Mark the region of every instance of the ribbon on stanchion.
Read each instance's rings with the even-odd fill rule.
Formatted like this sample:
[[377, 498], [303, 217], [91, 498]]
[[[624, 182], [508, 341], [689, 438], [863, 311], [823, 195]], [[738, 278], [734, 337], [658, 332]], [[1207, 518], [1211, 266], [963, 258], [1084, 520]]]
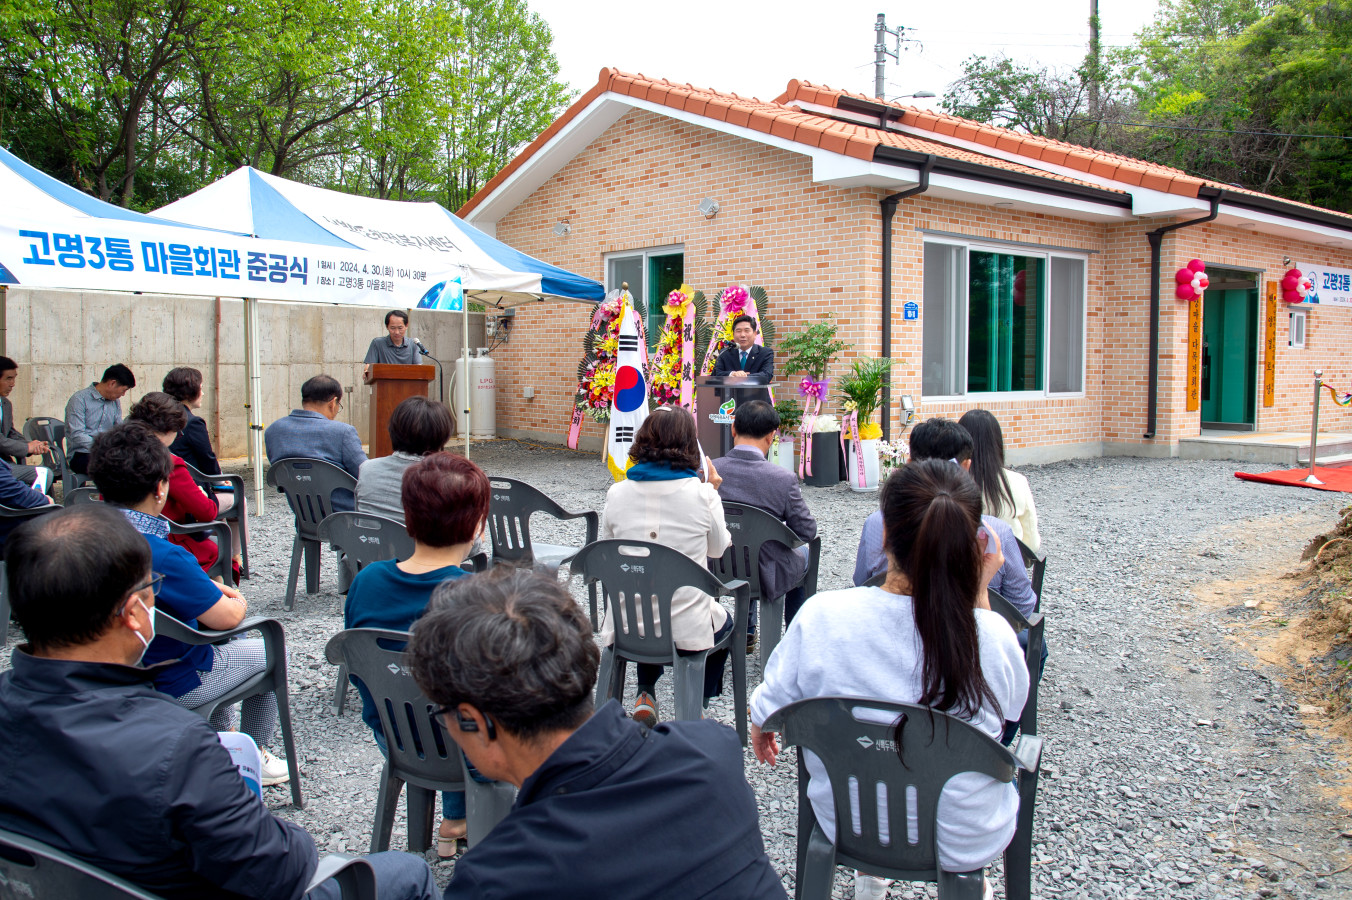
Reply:
[[1332, 385], [1325, 383], [1322, 386], [1328, 391], [1336, 405], [1345, 407], [1352, 406], [1352, 392], [1337, 391]]
[[851, 410], [842, 419], [840, 435], [840, 444], [842, 457], [848, 458], [844, 444], [845, 434], [849, 433], [854, 444], [856, 452], [856, 466], [858, 478], [857, 486], [863, 489], [866, 485], [866, 476], [862, 453], [862, 440], [860, 436], [858, 410]]

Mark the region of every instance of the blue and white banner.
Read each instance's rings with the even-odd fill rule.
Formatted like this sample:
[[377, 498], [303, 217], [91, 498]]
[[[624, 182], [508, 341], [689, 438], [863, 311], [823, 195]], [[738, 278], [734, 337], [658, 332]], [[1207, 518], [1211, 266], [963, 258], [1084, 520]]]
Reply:
[[1352, 307], [1352, 270], [1335, 268], [1312, 264], [1296, 263], [1296, 267], [1309, 279], [1311, 287], [1302, 304], [1315, 305]]
[[629, 451], [637, 432], [648, 415], [648, 388], [646, 378], [646, 346], [638, 313], [634, 310], [632, 296], [626, 290], [621, 297], [622, 309], [616, 357], [615, 378], [607, 440], [607, 465], [614, 479], [618, 481], [623, 480], [630, 464]]

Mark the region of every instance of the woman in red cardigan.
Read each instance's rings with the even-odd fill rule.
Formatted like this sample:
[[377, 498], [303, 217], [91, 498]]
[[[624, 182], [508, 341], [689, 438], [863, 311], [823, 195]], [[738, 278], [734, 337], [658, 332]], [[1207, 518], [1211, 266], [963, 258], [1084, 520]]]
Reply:
[[[173, 522], [184, 524], [213, 521], [219, 513], [217, 501], [202, 490], [189, 474], [183, 459], [172, 453], [173, 467], [169, 482], [168, 499], [162, 511], [163, 516]], [[142, 423], [167, 446], [171, 444], [188, 422], [183, 405], [164, 392], [149, 392], [133, 405], [128, 414], [128, 420]], [[168, 540], [186, 549], [205, 571], [209, 571], [218, 559], [219, 549], [210, 538], [202, 535], [180, 535], [170, 534]], [[234, 578], [238, 581], [238, 570]]]

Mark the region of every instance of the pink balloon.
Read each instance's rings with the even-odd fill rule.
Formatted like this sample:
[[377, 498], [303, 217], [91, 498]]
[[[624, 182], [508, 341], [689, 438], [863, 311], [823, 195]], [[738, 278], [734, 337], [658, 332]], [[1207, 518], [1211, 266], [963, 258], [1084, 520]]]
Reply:
[[1192, 286], [1188, 284], [1180, 284], [1176, 289], [1176, 296], [1181, 300], [1189, 301], [1195, 299], [1196, 295]]
[[1188, 262], [1187, 267], [1195, 272], [1201, 272], [1205, 271], [1205, 265], [1203, 261], [1199, 259], [1193, 259]]
[[1190, 284], [1193, 279], [1193, 271], [1187, 268], [1181, 268], [1176, 273], [1175, 277], [1178, 284]]
[[1289, 289], [1283, 291], [1283, 298], [1286, 302], [1294, 304], [1301, 303], [1304, 299], [1304, 295], [1298, 291]]
[[1300, 280], [1295, 274], [1287, 273], [1281, 282], [1282, 289], [1287, 292], [1293, 292], [1298, 290]]

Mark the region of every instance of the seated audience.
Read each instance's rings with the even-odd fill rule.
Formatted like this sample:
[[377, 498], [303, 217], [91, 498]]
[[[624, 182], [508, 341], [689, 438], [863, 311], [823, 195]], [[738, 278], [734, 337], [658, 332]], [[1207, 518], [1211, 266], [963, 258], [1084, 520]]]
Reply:
[[203, 400], [203, 377], [199, 370], [189, 367], [178, 367], [169, 371], [162, 381], [162, 391], [182, 405], [188, 421], [169, 447], [170, 451], [204, 475], [221, 475], [221, 468], [210, 439], [205, 420], [195, 414], [193, 410], [200, 408]]
[[973, 443], [971, 474], [982, 491], [984, 512], [1008, 523], [1016, 537], [1036, 553], [1041, 548], [1036, 510], [1028, 481], [1026, 477], [1005, 467], [1003, 435], [999, 422], [988, 410], [974, 408], [963, 415], [958, 422], [972, 435]]
[[[816, 538], [817, 524], [802, 497], [797, 478], [793, 473], [767, 460], [767, 455], [780, 423], [779, 415], [771, 404], [762, 400], [754, 400], [737, 405], [732, 426], [734, 448], [713, 463], [723, 479], [717, 490], [723, 500], [755, 506], [767, 511], [782, 521], [804, 542]], [[805, 599], [802, 583], [808, 567], [809, 548], [805, 545], [794, 551], [778, 542], [770, 542], [762, 546], [759, 563], [762, 590], [766, 600], [785, 596], [785, 622], [790, 622]], [[749, 653], [752, 649], [759, 604], [752, 604], [747, 644]]]
[[[358, 433], [353, 425], [335, 420], [342, 406], [342, 385], [329, 375], [318, 375], [306, 380], [301, 389], [302, 407], [269, 425], [264, 432], [266, 453], [269, 463], [288, 458], [318, 459], [338, 466], [357, 479], [361, 464], [367, 461]], [[351, 511], [356, 507], [351, 490], [335, 491], [332, 499], [334, 511]]]
[[[169, 481], [168, 497], [161, 514], [172, 523], [189, 524], [214, 521], [219, 515], [218, 498], [213, 494], [207, 494], [189, 474], [183, 459], [171, 453], [172, 471]], [[168, 448], [186, 425], [187, 415], [182, 404], [164, 392], [150, 392], [143, 396], [128, 412], [128, 421], [143, 423]], [[167, 540], [189, 551], [203, 571], [209, 571], [217, 562], [219, 549], [208, 534], [183, 535], [169, 534]], [[238, 582], [239, 565], [236, 561], [234, 581]]]
[[[117, 507], [150, 545], [157, 581], [157, 607], [192, 628], [227, 630], [241, 624], [247, 612], [247, 601], [239, 591], [211, 580], [186, 550], [168, 541], [168, 521], [161, 514], [167, 500], [173, 461], [164, 441], [141, 422], [126, 422], [100, 435], [92, 445], [89, 473], [105, 502]], [[160, 635], [150, 643], [143, 660], [148, 666], [158, 663], [154, 675], [155, 687], [188, 709], [195, 709], [219, 697], [265, 668], [265, 653], [262, 638], [238, 638], [222, 644], [191, 646]], [[277, 711], [275, 694], [267, 693], [242, 700], [242, 731], [253, 737], [262, 755], [262, 783], [268, 786], [290, 780], [286, 764], [266, 750], [274, 734]], [[222, 705], [213, 712], [210, 723], [218, 731], [233, 730], [233, 709]]]
[[39, 455], [49, 452], [49, 446], [45, 441], [29, 440], [17, 429], [10, 396], [17, 382], [18, 364], [10, 357], [0, 356], [0, 461], [8, 462], [14, 477], [24, 484], [46, 494], [53, 482], [53, 471], [47, 467], [27, 465], [25, 461], [30, 456]]
[[[802, 699], [821, 696], [847, 696], [926, 705], [968, 721], [994, 739], [1001, 737], [1005, 721], [1018, 718], [1030, 686], [1022, 652], [1007, 621], [989, 609], [985, 587], [1003, 562], [998, 538], [979, 534], [981, 495], [969, 475], [947, 460], [911, 462], [888, 478], [881, 496], [888, 565], [885, 585], [819, 593], [805, 603], [765, 667], [764, 681], [751, 698], [752, 742], [757, 760], [774, 765], [779, 750], [776, 735], [760, 728], [775, 711]], [[936, 839], [940, 865], [945, 871], [964, 872], [983, 868], [1002, 853], [1015, 831], [1019, 799], [1015, 786], [975, 773], [963, 773], [948, 781], [939, 801]], [[806, 792], [825, 835], [833, 841], [837, 827], [830, 783], [819, 757], [803, 751], [810, 780]], [[857, 873], [855, 897], [885, 897], [882, 880]]]
[[403, 400], [392, 412], [387, 425], [393, 451], [391, 455], [367, 460], [361, 464], [355, 493], [357, 511], [381, 515], [404, 522], [404, 510], [401, 500], [401, 485], [405, 471], [429, 454], [442, 450], [450, 438], [453, 426], [452, 416], [445, 404], [416, 394]]
[[[155, 634], [156, 584], [151, 549], [121, 515], [103, 504], [85, 504], [28, 522], [12, 536], [7, 568], [14, 613], [29, 642], [13, 653], [13, 668], [0, 676], [0, 764], [5, 789], [0, 792], [0, 828], [25, 835], [121, 877], [166, 900], [234, 897], [339, 900], [339, 885], [328, 879], [306, 893], [318, 865], [314, 840], [300, 825], [275, 817], [247, 785], [211, 726], [152, 687], [153, 671], [136, 666]], [[382, 899], [432, 900], [436, 886], [425, 861], [407, 853], [371, 854]]]
[[[29, 509], [49, 505], [54, 502], [51, 497], [18, 481], [13, 475], [9, 464], [0, 458], [0, 505], [15, 509]], [[24, 520], [0, 516], [0, 549], [4, 546], [8, 534]]]
[[[696, 476], [701, 461], [694, 420], [689, 412], [679, 407], [662, 407], [650, 414], [640, 427], [628, 454], [632, 462], [624, 480], [608, 488], [601, 539], [624, 539], [658, 543], [676, 550], [705, 567], [708, 558], [719, 558], [731, 542], [717, 488]], [[671, 635], [678, 653], [709, 650], [735, 626], [732, 618], [714, 598], [692, 587], [677, 589], [671, 603]], [[662, 665], [642, 663], [636, 665], [638, 690], [633, 717], [650, 728], [658, 723], [656, 684], [663, 671]], [[727, 648], [707, 656], [703, 694], [706, 704], [721, 693], [723, 671], [727, 657]], [[608, 607], [599, 637], [603, 645], [613, 644], [615, 631], [614, 608]]]
[[[972, 438], [958, 422], [936, 417], [914, 425], [910, 439], [910, 460], [915, 462], [931, 459], [956, 461], [965, 471], [971, 467]], [[982, 515], [982, 524], [998, 538], [1002, 547], [1010, 551], [1005, 554], [1004, 562], [988, 585], [1008, 600], [1026, 617], [1034, 611], [1038, 600], [1017, 548], [1012, 530], [1008, 524], [991, 515]], [[876, 509], [865, 521], [858, 546], [853, 581], [857, 587], [887, 570], [883, 533], [883, 512]]]
[[756, 900], [787, 896], [766, 854], [757, 819], [756, 799], [744, 776], [742, 750], [734, 731], [711, 721], [665, 723], [649, 732], [627, 719], [616, 701], [592, 710], [599, 655], [586, 614], [553, 575], [502, 566], [487, 574], [449, 581], [435, 591], [432, 607], [413, 629], [406, 662], [422, 692], [436, 704], [444, 729], [482, 774], [520, 787], [514, 808], [488, 835], [457, 863], [445, 900], [534, 898], [538, 896], [604, 898], [651, 896]]
[[[435, 589], [445, 581], [467, 575], [462, 566], [488, 515], [490, 490], [487, 476], [471, 461], [447, 452], [435, 452], [420, 459], [404, 472], [400, 491], [408, 532], [415, 542], [415, 552], [405, 561], [384, 560], [368, 564], [352, 579], [345, 606], [344, 628], [379, 628], [406, 631], [422, 616]], [[443, 816], [438, 835], [438, 856], [454, 857], [457, 843], [467, 835], [464, 791], [443, 792]], [[365, 685], [353, 677], [363, 702], [362, 719], [371, 729], [383, 754], [387, 745], [375, 703]]]
[[120, 423], [122, 419], [120, 400], [136, 382], [131, 370], [123, 364], [114, 364], [105, 370], [101, 380], [70, 396], [65, 411], [65, 448], [70, 468], [77, 473], [86, 474], [90, 449], [96, 436]]

